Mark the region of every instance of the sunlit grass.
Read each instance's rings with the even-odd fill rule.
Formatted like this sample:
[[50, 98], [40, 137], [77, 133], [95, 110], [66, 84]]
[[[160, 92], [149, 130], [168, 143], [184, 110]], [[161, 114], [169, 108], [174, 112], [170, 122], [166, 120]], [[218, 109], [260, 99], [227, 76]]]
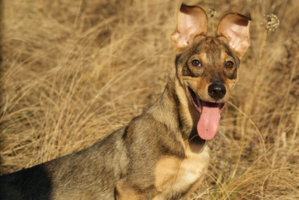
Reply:
[[[140, 114], [154, 102], [164, 89], [169, 70], [174, 67], [174, 51], [171, 44], [170, 35], [176, 27], [176, 16], [180, 1], [109, 1], [104, 0], [76, 1], [24, 1], [12, 0], [4, 1], [3, 18], [1, 97], [1, 152], [1, 173], [8, 173], [38, 164], [84, 148], [92, 145], [113, 131], [124, 126], [134, 117]], [[196, 4], [207, 10], [211, 8], [217, 11], [210, 25], [209, 32], [216, 30], [219, 19], [227, 12], [251, 13], [251, 46], [243, 58], [239, 73], [239, 81], [228, 104], [223, 113], [218, 133], [210, 143], [211, 162], [208, 174], [193, 199], [299, 199], [299, 141], [298, 137], [299, 117], [299, 73], [298, 69], [299, 33], [299, 2], [278, 0], [260, 1], [235, 1], [183, 1], [188, 4]], [[258, 65], [260, 52], [264, 38], [266, 21], [263, 16], [273, 13], [277, 15], [281, 23], [276, 32], [269, 33], [260, 63], [257, 82], [254, 68]], [[256, 92], [251, 102], [252, 87], [256, 87]], [[250, 120], [246, 120], [250, 109]]]

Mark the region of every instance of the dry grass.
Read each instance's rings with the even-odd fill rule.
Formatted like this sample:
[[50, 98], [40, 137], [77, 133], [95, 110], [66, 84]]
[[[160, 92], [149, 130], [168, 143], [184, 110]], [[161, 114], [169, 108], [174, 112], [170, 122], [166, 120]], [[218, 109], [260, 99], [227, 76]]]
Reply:
[[[0, 121], [1, 125], [1, 173], [6, 173], [29, 167], [90, 146], [111, 132], [123, 126], [154, 102], [164, 88], [166, 77], [170, 68], [174, 67], [174, 53], [169, 37], [176, 25], [176, 14], [181, 1], [137, 0], [133, 1], [123, 0], [74, 0], [41, 1], [35, 0], [22, 1], [14, 0], [3, 0], [2, 38], [1, 115]], [[219, 132], [214, 140], [210, 142], [212, 158], [209, 173], [194, 199], [299, 199], [299, 71], [298, 67], [299, 43], [299, 2], [295, 0], [266, 0], [199, 1], [191, 0], [184, 3], [199, 5], [205, 9], [214, 8], [217, 12], [209, 28], [214, 24], [214, 30], [222, 14], [229, 12], [251, 13], [253, 20], [251, 26], [251, 47], [243, 58], [239, 76], [239, 82], [229, 104], [224, 111]], [[262, 60], [257, 82], [257, 90], [252, 109], [249, 125], [246, 129], [246, 118], [250, 109], [250, 99], [252, 94], [260, 50], [265, 34], [265, 25], [261, 26], [261, 22], [266, 22], [262, 15], [275, 13], [280, 20], [281, 24], [277, 31], [269, 33]], [[237, 169], [236, 165], [242, 144], [242, 137], [244, 137], [244, 146]], [[236, 174], [232, 176], [236, 167]]]

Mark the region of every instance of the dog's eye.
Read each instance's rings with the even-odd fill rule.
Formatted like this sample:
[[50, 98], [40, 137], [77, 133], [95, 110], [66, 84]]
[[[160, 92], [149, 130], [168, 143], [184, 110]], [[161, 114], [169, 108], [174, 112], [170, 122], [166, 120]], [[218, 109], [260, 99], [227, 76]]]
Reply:
[[198, 60], [193, 60], [192, 63], [193, 66], [196, 67], [201, 67], [202, 65], [200, 61]]
[[226, 61], [225, 67], [230, 69], [233, 68], [234, 65], [233, 62], [229, 61], [227, 63]]

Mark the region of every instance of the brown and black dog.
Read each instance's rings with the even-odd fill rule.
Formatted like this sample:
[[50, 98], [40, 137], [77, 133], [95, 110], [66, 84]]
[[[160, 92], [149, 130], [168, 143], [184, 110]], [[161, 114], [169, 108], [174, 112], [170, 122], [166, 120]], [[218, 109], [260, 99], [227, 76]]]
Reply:
[[211, 140], [215, 135], [219, 125], [220, 115], [237, 81], [238, 70], [241, 56], [245, 53], [250, 44], [249, 31], [250, 18], [239, 14], [228, 14], [223, 17], [218, 26], [217, 37], [206, 37], [207, 27], [207, 15], [200, 7], [182, 5], [179, 12], [177, 30], [170, 36], [176, 51], [175, 67], [170, 75], [165, 90], [159, 99], [145, 112], [131, 121], [127, 126], [116, 131], [98, 143], [86, 149], [37, 166], [7, 175], [0, 178], [0, 200], [14, 200], [18, 199], [31, 200], [63, 200], [70, 199], [74, 200], [85, 199], [92, 200], [96, 199], [107, 200], [113, 199], [122, 200], [155, 200], [186, 199], [198, 186], [207, 169], [209, 160], [208, 147], [204, 145], [206, 140]]

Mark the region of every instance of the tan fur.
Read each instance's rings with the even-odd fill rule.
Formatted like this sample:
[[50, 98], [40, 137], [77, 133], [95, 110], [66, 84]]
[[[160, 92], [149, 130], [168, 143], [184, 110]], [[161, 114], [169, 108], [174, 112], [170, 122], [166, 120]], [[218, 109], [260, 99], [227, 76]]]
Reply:
[[[85, 199], [92, 200], [100, 199], [111, 200], [168, 200], [187, 199], [199, 186], [208, 168], [209, 156], [209, 150], [205, 140], [213, 137], [207, 138], [204, 134], [207, 126], [199, 123], [201, 119], [206, 119], [210, 122], [219, 123], [219, 118], [201, 118], [205, 115], [199, 109], [213, 109], [220, 113], [225, 103], [229, 98], [232, 90], [237, 81], [238, 70], [241, 57], [249, 45], [249, 18], [236, 14], [228, 15], [221, 20], [218, 31], [219, 37], [211, 37], [205, 36], [207, 29], [207, 17], [204, 11], [199, 7], [182, 5], [179, 12], [177, 28], [171, 36], [176, 53], [175, 66], [170, 74], [168, 82], [163, 93], [149, 109], [132, 120], [127, 126], [112, 133], [97, 144], [78, 152], [15, 173], [0, 177], [0, 200], [16, 200], [20, 199], [47, 200]], [[218, 117], [218, 112], [214, 116]]]
[[[177, 191], [189, 189], [190, 185], [199, 182], [203, 177], [207, 169], [209, 159], [208, 148], [205, 146], [203, 150], [200, 146], [199, 149], [196, 144], [194, 149], [191, 149], [190, 144], [188, 143], [185, 145], [186, 149], [186, 158], [183, 160], [178, 159], [175, 157], [166, 157], [161, 159], [157, 164], [155, 172], [155, 176], [157, 177], [155, 181], [155, 186], [157, 190], [158, 194], [154, 199], [167, 199], [167, 195], [171, 192], [169, 190]], [[197, 189], [198, 185], [197, 183], [195, 189]]]
[[143, 200], [143, 197], [138, 194], [134, 189], [130, 188], [129, 188], [125, 185], [123, 181], [119, 181], [117, 185], [116, 186], [116, 199], [119, 200], [129, 200], [127, 199], [134, 200]]

